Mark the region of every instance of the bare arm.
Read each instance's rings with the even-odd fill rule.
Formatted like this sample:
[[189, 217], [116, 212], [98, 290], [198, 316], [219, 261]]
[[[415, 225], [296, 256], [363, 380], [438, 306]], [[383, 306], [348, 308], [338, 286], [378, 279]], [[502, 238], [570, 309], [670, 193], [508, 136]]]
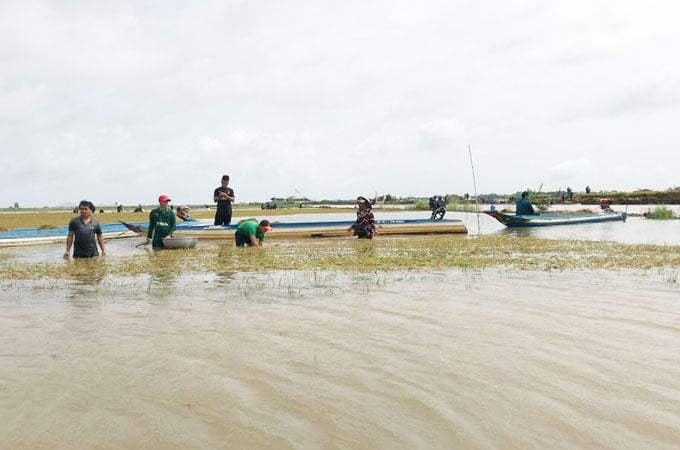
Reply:
[[251, 246], [255, 247], [260, 246], [259, 242], [256, 238], [255, 235], [251, 235], [250, 238]]
[[102, 233], [98, 233], [100, 234], [97, 234], [97, 239], [99, 246], [101, 250], [101, 255], [104, 256], [106, 255], [104, 241]]
[[74, 238], [74, 233], [73, 231], [69, 231], [67, 237], [66, 246], [66, 250], [64, 254], [64, 258], [68, 258], [69, 257]]

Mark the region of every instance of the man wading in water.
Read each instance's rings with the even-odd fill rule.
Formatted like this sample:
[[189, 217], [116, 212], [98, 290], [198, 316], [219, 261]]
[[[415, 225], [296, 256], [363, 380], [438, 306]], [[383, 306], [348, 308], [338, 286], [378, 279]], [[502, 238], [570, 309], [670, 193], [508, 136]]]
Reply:
[[102, 256], [106, 255], [101, 227], [97, 219], [92, 217], [95, 208], [92, 202], [86, 200], [82, 200], [79, 205], [80, 216], [73, 219], [69, 222], [66, 246], [66, 251], [63, 258], [68, 258], [73, 244], [73, 258], [89, 258], [98, 256], [97, 243], [101, 249]]

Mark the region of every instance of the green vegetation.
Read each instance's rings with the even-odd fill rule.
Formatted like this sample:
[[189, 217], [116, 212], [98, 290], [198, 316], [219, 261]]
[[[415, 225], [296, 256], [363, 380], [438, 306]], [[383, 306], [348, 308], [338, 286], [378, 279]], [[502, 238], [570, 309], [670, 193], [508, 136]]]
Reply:
[[656, 191], [644, 189], [630, 192], [602, 191], [596, 193], [592, 192], [588, 194], [583, 193], [574, 196], [575, 202], [594, 204], [599, 203], [599, 199], [604, 198], [609, 199], [611, 203], [620, 204], [680, 204], [680, 188], [674, 187], [664, 191]]
[[342, 271], [372, 273], [387, 271], [426, 271], [450, 269], [479, 270], [492, 267], [502, 267], [510, 269], [558, 271], [573, 269], [643, 269], [680, 267], [680, 253], [678, 246], [628, 245], [606, 242], [543, 239], [531, 237], [493, 236], [466, 237], [456, 236], [424, 236], [416, 238], [381, 238], [370, 241], [349, 239], [268, 243], [264, 248], [238, 248], [231, 246], [200, 245], [194, 249], [156, 252], [122, 258], [101, 258], [93, 260], [77, 260], [48, 263], [21, 263], [10, 257], [0, 260], [0, 280], [76, 279], [101, 278], [106, 276], [121, 277], [149, 275], [155, 279], [172, 279], [182, 274], [284, 271]]
[[673, 213], [669, 208], [665, 207], [656, 207], [643, 215], [649, 219], [666, 220], [670, 219], [674, 219], [675, 217]]

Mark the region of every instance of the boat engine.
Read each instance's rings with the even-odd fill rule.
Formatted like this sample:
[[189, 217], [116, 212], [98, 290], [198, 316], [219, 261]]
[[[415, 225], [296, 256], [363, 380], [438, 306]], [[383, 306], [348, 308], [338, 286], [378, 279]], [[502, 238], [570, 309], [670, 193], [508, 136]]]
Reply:
[[432, 211], [431, 220], [441, 220], [444, 216], [446, 212], [447, 200], [448, 195], [446, 196], [433, 196], [429, 198], [429, 205]]

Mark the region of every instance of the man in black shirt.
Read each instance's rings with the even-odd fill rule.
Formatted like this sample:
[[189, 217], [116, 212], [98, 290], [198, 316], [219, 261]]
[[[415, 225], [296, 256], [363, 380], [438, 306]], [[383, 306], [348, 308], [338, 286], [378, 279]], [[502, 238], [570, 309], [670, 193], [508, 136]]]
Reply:
[[102, 256], [106, 255], [100, 222], [92, 216], [95, 208], [91, 201], [82, 200], [79, 205], [80, 216], [72, 219], [69, 224], [66, 247], [64, 258], [68, 258], [72, 245], [73, 247], [73, 258], [89, 258], [98, 256], [97, 243], [101, 249]]
[[234, 191], [228, 186], [230, 177], [227, 175], [222, 175], [221, 186], [214, 190], [214, 200], [217, 204], [217, 210], [215, 216], [214, 225], [220, 225], [225, 226], [230, 224], [232, 216], [232, 204], [235, 200]]

